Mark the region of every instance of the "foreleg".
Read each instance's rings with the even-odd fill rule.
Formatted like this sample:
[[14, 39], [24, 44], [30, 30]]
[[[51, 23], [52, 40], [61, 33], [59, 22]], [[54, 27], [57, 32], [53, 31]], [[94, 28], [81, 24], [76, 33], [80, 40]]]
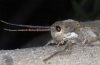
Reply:
[[[69, 50], [71, 46], [72, 44], [73, 43], [69, 43], [67, 44], [66, 42], [65, 47], [63, 50], [59, 51], [56, 52], [47, 58], [43, 60], [44, 63], [48, 62], [47, 61], [60, 53], [66, 52], [65, 51], [67, 48], [68, 50], [69, 51], [71, 50]], [[68, 54], [70, 53], [68, 51]]]
[[48, 41], [48, 43], [44, 46], [47, 46], [51, 44], [52, 43], [53, 45], [54, 41], [55, 40], [50, 39], [52, 40]]

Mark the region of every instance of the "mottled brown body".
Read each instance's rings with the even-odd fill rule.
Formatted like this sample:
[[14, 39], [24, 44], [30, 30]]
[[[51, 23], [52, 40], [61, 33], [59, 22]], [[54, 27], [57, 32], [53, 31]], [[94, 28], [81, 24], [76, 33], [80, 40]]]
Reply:
[[[52, 26], [51, 24], [50, 30], [51, 28], [51, 35], [54, 41], [54, 43], [59, 44], [57, 45], [62, 44], [64, 43], [63, 37], [63, 34], [68, 34], [66, 33], [71, 32], [75, 30], [76, 29], [80, 28], [80, 26], [78, 22], [79, 21], [69, 20], [71, 21], [67, 20], [65, 21], [59, 21], [55, 22]], [[57, 31], [57, 28], [55, 27], [59, 26], [60, 30], [61, 31]], [[63, 42], [62, 43], [62, 41], [63, 41]]]
[[[69, 20], [60, 21], [56, 22], [52, 25], [51, 26], [51, 33], [54, 43], [58, 44], [59, 45], [64, 43], [65, 41], [66, 43], [67, 44], [63, 50], [55, 52], [54, 54], [49, 57], [45, 59], [44, 58], [44, 62], [45, 62], [55, 55], [57, 55], [57, 54], [62, 52], [66, 50], [66, 49], [70, 49], [70, 48], [74, 42], [74, 44], [82, 45], [82, 46], [87, 43], [89, 44], [93, 42], [99, 41], [100, 39], [100, 21], [96, 21], [84, 22], [80, 22], [73, 20], [69, 19]], [[71, 35], [73, 32], [73, 37], [71, 37]], [[59, 26], [59, 29], [55, 28]], [[69, 36], [66, 34], [71, 34]]]
[[[73, 42], [74, 44], [83, 45], [87, 43], [89, 44], [93, 42], [99, 41], [100, 39], [100, 20], [91, 21], [85, 22], [79, 22], [71, 19], [67, 19], [69, 20], [58, 21], [51, 25], [49, 29], [48, 25], [47, 27], [37, 26], [21, 25], [9, 23], [2, 21], [1, 22], [5, 23], [5, 24], [18, 26], [25, 27], [29, 27], [27, 28], [31, 27], [32, 28], [31, 30], [29, 29], [25, 30], [27, 29], [18, 30], [14, 30], [6, 29], [4, 30], [11, 31], [50, 31], [51, 33], [51, 35], [53, 39], [49, 41], [46, 45], [49, 45], [51, 43], [57, 43], [55, 44], [60, 45], [64, 43], [65, 41], [66, 45], [65, 43], [65, 48], [62, 50], [55, 53], [49, 57], [45, 59], [44, 58], [44, 62], [45, 62], [52, 57], [60, 52], [65, 51], [65, 50], [70, 48], [72, 46]], [[33, 29], [35, 28], [41, 28], [39, 29]]]
[[99, 33], [100, 33], [100, 20], [97, 20], [95, 21], [83, 22], [79, 22], [81, 27], [90, 27], [95, 30]]
[[[98, 38], [100, 37], [100, 21], [96, 21], [84, 22], [79, 22], [74, 20], [68, 19], [70, 20], [59, 21], [55, 22], [52, 26], [51, 24], [51, 34], [54, 41], [54, 43], [59, 44], [57, 45], [65, 43], [63, 42], [65, 41], [67, 40], [64, 40], [63, 39], [63, 34], [66, 34], [70, 32], [80, 31], [80, 33], [84, 33], [86, 34], [82, 35], [81, 36], [81, 37], [85, 37], [83, 36], [88, 37], [89, 33], [90, 33], [91, 35], [90, 31], [97, 35], [97, 39]], [[61, 30], [59, 31], [57, 31], [56, 26], [59, 26]], [[93, 40], [91, 39], [90, 39], [91, 41]], [[61, 43], [62, 40], [64, 41], [62, 42]], [[89, 32], [87, 33], [84, 32]], [[92, 35], [89, 36], [91, 37]], [[87, 30], [88, 31], [86, 31], [86, 30]]]

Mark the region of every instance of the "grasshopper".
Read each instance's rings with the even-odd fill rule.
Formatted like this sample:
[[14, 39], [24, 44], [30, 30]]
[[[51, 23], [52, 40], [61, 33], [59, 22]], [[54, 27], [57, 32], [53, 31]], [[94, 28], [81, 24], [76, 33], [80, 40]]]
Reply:
[[48, 41], [50, 42], [46, 45], [48, 45], [53, 42], [59, 45], [64, 44], [64, 41], [66, 45], [67, 44], [64, 49], [55, 53], [49, 57], [45, 59], [44, 58], [44, 62], [45, 62], [55, 55], [56, 55], [61, 52], [65, 51], [67, 49], [71, 49], [69, 48], [73, 45], [71, 44], [77, 44], [82, 46], [87, 43], [89, 43], [89, 44], [93, 42], [99, 41], [100, 39], [100, 25], [99, 27], [100, 23], [99, 20], [98, 20], [94, 22], [80, 22], [70, 19], [68, 20], [58, 21], [56, 22], [52, 25], [51, 25], [50, 29], [51, 27], [51, 35], [53, 39], [54, 40]]
[[99, 20], [88, 22], [79, 22], [72, 19], [67, 19], [69, 20], [57, 21], [53, 24], [50, 26], [35, 26], [27, 25], [23, 25], [8, 23], [4, 21], [1, 20], [1, 22], [5, 23], [5, 24], [17, 26], [24, 27], [32, 28], [30, 29], [21, 29], [17, 30], [5, 29], [3, 30], [12, 31], [49, 31], [51, 32], [52, 40], [51, 40], [44, 46], [47, 46], [52, 43], [56, 43], [57, 45], [61, 45], [65, 43], [65, 48], [62, 50], [55, 53], [49, 57], [43, 60], [45, 62], [51, 58], [55, 55], [61, 52], [66, 50], [67, 49], [71, 49], [69, 48], [73, 45], [71, 44], [78, 44], [83, 46], [84, 44], [89, 43], [89, 44], [93, 42], [99, 41], [100, 39], [100, 22]]

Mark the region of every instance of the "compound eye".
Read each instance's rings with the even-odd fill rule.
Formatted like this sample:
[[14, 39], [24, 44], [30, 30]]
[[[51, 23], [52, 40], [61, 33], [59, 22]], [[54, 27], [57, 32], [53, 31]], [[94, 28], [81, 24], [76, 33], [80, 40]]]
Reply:
[[61, 31], [61, 27], [60, 26], [56, 26], [56, 31], [59, 32]]

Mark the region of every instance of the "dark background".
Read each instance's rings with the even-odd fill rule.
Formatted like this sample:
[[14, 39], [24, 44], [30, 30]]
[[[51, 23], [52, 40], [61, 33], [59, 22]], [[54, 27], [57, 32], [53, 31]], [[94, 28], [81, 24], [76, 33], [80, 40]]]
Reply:
[[[3, 20], [10, 23], [20, 24], [31, 25], [49, 26], [51, 26], [54, 22], [59, 20], [74, 19], [80, 21], [95, 20], [100, 19], [100, 0], [69, 0], [26, 0], [28, 1], [22, 0], [24, 1], [18, 0], [0, 0], [0, 20]], [[51, 32], [11, 32], [3, 30], [3, 28], [18, 29], [22, 29], [22, 27], [11, 26], [0, 22], [0, 49], [14, 49], [19, 48], [36, 47], [45, 45], [51, 38], [50, 33]]]

